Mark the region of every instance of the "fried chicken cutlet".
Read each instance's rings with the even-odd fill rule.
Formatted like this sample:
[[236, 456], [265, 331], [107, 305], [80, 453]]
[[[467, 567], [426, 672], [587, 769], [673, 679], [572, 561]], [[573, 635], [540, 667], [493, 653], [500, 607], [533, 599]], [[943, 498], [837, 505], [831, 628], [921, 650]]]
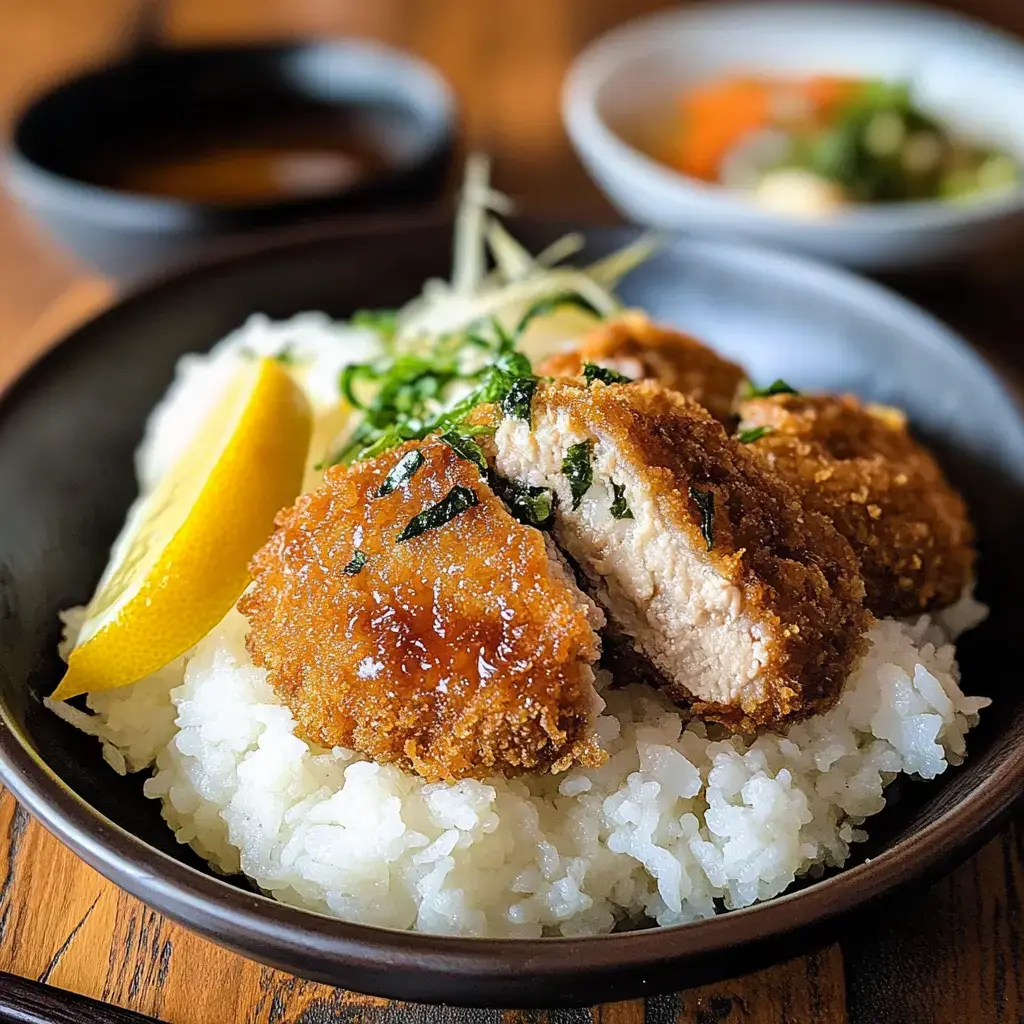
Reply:
[[574, 349], [547, 357], [537, 368], [538, 374], [557, 377], [577, 377], [587, 363], [613, 370], [633, 380], [654, 379], [666, 387], [693, 399], [708, 410], [714, 417], [731, 428], [736, 422], [734, 408], [739, 389], [746, 376], [743, 368], [723, 358], [705, 345], [683, 333], [655, 325], [641, 313], [627, 312], [584, 337]]
[[380, 762], [394, 762], [431, 780], [563, 770], [573, 765], [597, 765], [604, 758], [590, 727], [602, 704], [595, 693], [592, 663], [598, 658], [602, 613], [578, 588], [544, 533], [515, 521], [481, 476], [478, 468], [436, 437], [404, 445], [363, 463], [329, 469], [321, 486], [278, 516], [276, 533], [252, 561], [253, 583], [238, 605], [251, 624], [247, 644], [255, 664], [267, 669], [270, 683], [294, 714], [304, 738], [325, 747], [348, 746]]
[[504, 416], [497, 425], [492, 452], [497, 472], [524, 485], [551, 488], [556, 495], [554, 537], [585, 576], [587, 587], [607, 613], [617, 640], [653, 670], [654, 680], [697, 715], [736, 727], [776, 726], [832, 705], [862, 650], [870, 617], [862, 606], [863, 585], [851, 547], [824, 517], [803, 509], [790, 487], [776, 479], [699, 404], [654, 382], [611, 384], [556, 381], [537, 385], [530, 421]]
[[741, 430], [764, 428], [762, 435], [745, 447], [771, 471], [796, 488], [806, 506], [827, 516], [850, 542], [859, 560], [867, 592], [866, 605], [875, 615], [900, 617], [943, 608], [955, 602], [972, 581], [975, 557], [972, 528], [963, 499], [947, 481], [934, 457], [907, 432], [905, 418], [897, 410], [866, 406], [851, 396], [787, 394], [748, 400], [740, 405]]

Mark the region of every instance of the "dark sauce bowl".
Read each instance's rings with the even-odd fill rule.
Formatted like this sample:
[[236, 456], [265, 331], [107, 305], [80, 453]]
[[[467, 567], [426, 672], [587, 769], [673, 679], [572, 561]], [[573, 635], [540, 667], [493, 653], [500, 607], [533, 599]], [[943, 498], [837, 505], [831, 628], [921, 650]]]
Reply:
[[80, 75], [36, 99], [19, 117], [13, 131], [6, 169], [7, 188], [71, 251], [104, 273], [125, 281], [193, 256], [212, 239], [289, 222], [340, 214], [371, 215], [389, 207], [427, 202], [441, 192], [451, 160], [456, 122], [454, 96], [435, 69], [415, 58], [375, 43], [355, 40], [142, 50], [117, 63]]

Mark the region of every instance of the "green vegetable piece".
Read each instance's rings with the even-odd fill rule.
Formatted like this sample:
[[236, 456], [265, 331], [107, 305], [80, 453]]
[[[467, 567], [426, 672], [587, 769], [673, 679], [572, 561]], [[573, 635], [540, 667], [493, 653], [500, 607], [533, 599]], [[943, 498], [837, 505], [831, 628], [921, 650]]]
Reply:
[[511, 514], [521, 523], [541, 529], [546, 529], [552, 524], [554, 515], [554, 493], [549, 489], [524, 485], [511, 481], [504, 481], [500, 486], [500, 493]]
[[349, 322], [354, 326], [366, 327], [379, 333], [386, 339], [390, 340], [395, 336], [397, 329], [397, 311], [385, 309], [376, 310], [365, 309], [354, 312]]
[[359, 549], [355, 549], [354, 553], [352, 558], [342, 571], [346, 576], [355, 576], [359, 574], [366, 564], [368, 560], [366, 554]]
[[442, 527], [469, 509], [479, 504], [479, 498], [472, 489], [462, 486], [454, 486], [443, 499], [412, 518], [397, 537], [397, 542], [402, 543], [420, 536], [426, 532]]
[[697, 504], [701, 518], [700, 531], [709, 553], [713, 548], [713, 532], [715, 511], [714, 502], [714, 492], [710, 490], [703, 490], [691, 485], [689, 489], [689, 496]]
[[502, 412], [508, 417], [525, 420], [529, 423], [531, 419], [532, 400], [537, 384], [537, 379], [532, 377], [518, 377], [513, 380], [502, 400]]
[[591, 363], [585, 363], [583, 367], [583, 375], [588, 385], [592, 384], [596, 380], [608, 385], [632, 382], [631, 378], [614, 370]]
[[770, 432], [772, 428], [769, 426], [760, 426], [741, 431], [737, 436], [737, 439], [740, 444], [747, 445], [755, 442]]
[[758, 388], [748, 381], [745, 396], [747, 399], [752, 398], [769, 397], [778, 395], [789, 394], [797, 395], [800, 393], [781, 378], [774, 381], [766, 387], [762, 388]]
[[377, 492], [379, 498], [385, 497], [410, 480], [413, 475], [421, 468], [425, 460], [419, 449], [412, 449], [401, 458], [388, 473]]
[[584, 441], [570, 446], [567, 450], [562, 466], [562, 471], [569, 483], [572, 497], [572, 509], [576, 510], [579, 506], [583, 497], [593, 484], [593, 473], [591, 461], [593, 444], [589, 441]]
[[476, 465], [482, 474], [486, 474], [489, 469], [481, 446], [471, 437], [450, 431], [440, 435], [440, 440], [446, 444], [462, 458]]
[[625, 489], [623, 485], [613, 483], [613, 500], [610, 507], [611, 514], [616, 519], [634, 519], [633, 514], [629, 507], [625, 498]]

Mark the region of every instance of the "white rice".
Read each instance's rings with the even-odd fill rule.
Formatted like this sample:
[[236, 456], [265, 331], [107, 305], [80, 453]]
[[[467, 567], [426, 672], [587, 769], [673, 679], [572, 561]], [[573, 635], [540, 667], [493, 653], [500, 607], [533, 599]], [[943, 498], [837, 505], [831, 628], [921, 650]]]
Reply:
[[[951, 638], [984, 615], [984, 607], [967, 597], [935, 621], [880, 621], [870, 632], [871, 648], [834, 709], [790, 728], [787, 735], [728, 736], [695, 722], [684, 725], [677, 710], [656, 692], [637, 685], [603, 691], [607, 706], [596, 727], [609, 756], [603, 767], [544, 777], [435, 784], [343, 749], [320, 750], [295, 737], [295, 722], [244, 650], [245, 619], [235, 610], [188, 655], [132, 686], [88, 697], [89, 715], [50, 701], [51, 709], [102, 740], [105, 759], [120, 773], [154, 767], [144, 792], [159, 801], [174, 833], [224, 873], [243, 871], [265, 890], [285, 902], [365, 923], [451, 934], [524, 937], [605, 933], [624, 920], [678, 924], [776, 896], [803, 875], [845, 863], [866, 819], [885, 807], [884, 788], [901, 773], [930, 780], [964, 758], [966, 735], [989, 700], [962, 695]], [[361, 346], [357, 359], [373, 348], [373, 339], [311, 314], [279, 326], [256, 320], [205, 357], [190, 357], [166, 403], [155, 412], [139, 460], [140, 481], [151, 488], [200, 406], [216, 393], [216, 373], [242, 348], [285, 343], [306, 357], [303, 382], [328, 416], [327, 375], [334, 384], [349, 337]], [[78, 609], [65, 614], [69, 644], [82, 618]]]

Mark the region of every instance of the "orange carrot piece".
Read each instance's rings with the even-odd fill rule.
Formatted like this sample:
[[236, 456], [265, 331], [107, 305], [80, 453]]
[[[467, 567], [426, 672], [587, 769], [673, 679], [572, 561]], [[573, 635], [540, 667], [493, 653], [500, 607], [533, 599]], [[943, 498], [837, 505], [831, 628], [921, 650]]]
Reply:
[[688, 93], [682, 100], [683, 131], [672, 155], [671, 163], [684, 173], [708, 181], [716, 181], [723, 157], [746, 135], [767, 126], [770, 116], [770, 89], [765, 82], [749, 78], [723, 80], [701, 86]]

